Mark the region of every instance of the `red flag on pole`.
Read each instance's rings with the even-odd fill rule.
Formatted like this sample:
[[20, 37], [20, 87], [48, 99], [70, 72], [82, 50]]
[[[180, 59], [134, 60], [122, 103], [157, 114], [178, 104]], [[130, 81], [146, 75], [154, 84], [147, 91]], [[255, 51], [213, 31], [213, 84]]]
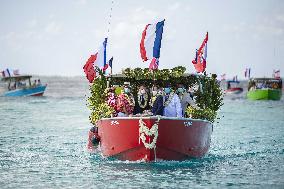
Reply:
[[200, 73], [201, 71], [201, 73], [205, 71], [206, 67], [207, 50], [208, 34], [208, 33], [207, 31], [205, 39], [203, 40], [202, 44], [198, 50], [196, 54], [196, 56], [194, 60], [191, 62], [193, 63], [195, 68], [198, 73]]
[[97, 54], [99, 53], [94, 54], [96, 55], [91, 55], [89, 59], [87, 61], [83, 68], [87, 78], [88, 79], [91, 84], [96, 76], [96, 71], [95, 71], [93, 63], [96, 61], [97, 57]]

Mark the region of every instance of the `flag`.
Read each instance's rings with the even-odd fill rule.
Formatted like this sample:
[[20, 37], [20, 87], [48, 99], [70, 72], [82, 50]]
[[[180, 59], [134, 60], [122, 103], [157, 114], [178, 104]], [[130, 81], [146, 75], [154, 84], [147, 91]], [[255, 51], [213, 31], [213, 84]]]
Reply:
[[87, 61], [83, 68], [87, 78], [88, 79], [91, 84], [96, 76], [96, 72], [94, 68], [94, 65], [93, 65], [97, 58], [97, 54], [99, 53], [94, 54], [96, 55], [91, 55], [89, 59]]
[[157, 58], [153, 58], [149, 66], [150, 71], [151, 70], [155, 70], [158, 69], [159, 63], [159, 59]]
[[158, 65], [160, 54], [161, 42], [162, 40], [163, 28], [165, 20], [152, 24], [147, 24], [145, 28], [142, 33], [142, 36], [140, 44], [140, 52], [142, 60], [145, 61], [151, 60], [149, 67], [149, 69], [156, 68], [154, 69], [158, 69]]
[[197, 48], [196, 50], [195, 59], [191, 62], [194, 64], [198, 63], [197, 62], [198, 52]]
[[11, 77], [12, 76], [10, 70], [8, 68], [4, 70], [0, 73], [2, 73], [2, 77]]
[[113, 56], [107, 63], [104, 67], [103, 70], [105, 73], [106, 75], [108, 73], [106, 73], [108, 70], [109, 67], [110, 69], [110, 74], [112, 74], [112, 68]]
[[249, 68], [248, 71], [248, 78], [250, 78], [251, 72], [251, 68]]
[[274, 78], [279, 79], [280, 77], [280, 70], [276, 70], [275, 72], [274, 70]]
[[87, 61], [83, 68], [87, 78], [91, 84], [93, 81], [96, 77], [96, 71], [95, 67], [97, 67], [102, 70], [103, 70], [106, 65], [106, 51], [107, 39], [106, 37], [103, 43], [99, 48], [99, 49], [96, 53], [91, 55]]
[[98, 67], [99, 69], [103, 70], [104, 66], [105, 68], [106, 62], [106, 49], [107, 43], [107, 39], [106, 37], [103, 43], [99, 48], [98, 52], [97, 59], [94, 63], [94, 65]]
[[246, 68], [245, 73], [245, 78], [250, 78], [250, 76], [251, 68]]
[[221, 76], [221, 80], [226, 80], [226, 74], [222, 74]]
[[195, 68], [197, 73], [201, 73], [205, 71], [206, 67], [207, 51], [208, 34], [208, 33], [207, 31], [205, 39], [203, 40], [202, 44], [198, 50], [196, 54], [196, 56], [194, 60], [192, 62]]
[[19, 70], [17, 69], [15, 70], [13, 70], [13, 75], [15, 76], [20, 75], [19, 72]]

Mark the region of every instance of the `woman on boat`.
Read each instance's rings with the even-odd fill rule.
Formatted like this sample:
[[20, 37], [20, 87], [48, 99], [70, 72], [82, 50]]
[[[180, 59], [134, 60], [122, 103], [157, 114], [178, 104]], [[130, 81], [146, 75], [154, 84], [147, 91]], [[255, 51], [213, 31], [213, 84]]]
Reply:
[[153, 102], [152, 108], [152, 112], [154, 116], [159, 115], [163, 116], [164, 110], [164, 102], [163, 89], [161, 88], [158, 89], [158, 87], [153, 87], [152, 94], [153, 95], [151, 99]]
[[139, 88], [135, 102], [135, 105], [134, 114], [142, 114], [145, 110], [149, 110], [149, 98], [146, 87], [143, 85], [142, 84]]
[[184, 85], [182, 84], [178, 84], [177, 94], [178, 94], [181, 104], [182, 110], [182, 115], [184, 118], [186, 109], [188, 106], [189, 105], [193, 106], [191, 107], [196, 107], [196, 105], [190, 95], [185, 89]]
[[132, 94], [131, 91], [129, 84], [125, 84], [123, 88], [123, 89], [122, 93], [118, 96], [118, 117], [132, 116], [134, 111], [135, 102]]
[[164, 88], [165, 95], [164, 110], [164, 116], [169, 117], [182, 117], [182, 112], [181, 103], [179, 98], [177, 94], [171, 89], [171, 85], [169, 83], [166, 88]]

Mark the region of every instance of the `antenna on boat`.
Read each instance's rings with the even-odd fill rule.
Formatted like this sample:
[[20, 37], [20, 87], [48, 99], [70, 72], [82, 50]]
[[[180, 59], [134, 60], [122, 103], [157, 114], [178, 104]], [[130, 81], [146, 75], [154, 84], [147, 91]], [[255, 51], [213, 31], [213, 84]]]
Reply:
[[107, 32], [107, 37], [108, 37], [110, 30], [112, 17], [112, 13], [114, 2], [114, 0], [111, 1], [110, 12], [108, 20], [108, 25], [107, 29], [108, 27]]
[[[110, 13], [109, 14], [108, 21], [107, 32], [107, 36], [109, 42], [110, 28], [111, 28], [112, 14], [114, 2], [114, 0], [111, 0]], [[113, 67], [111, 67], [111, 74], [109, 75], [112, 75]]]

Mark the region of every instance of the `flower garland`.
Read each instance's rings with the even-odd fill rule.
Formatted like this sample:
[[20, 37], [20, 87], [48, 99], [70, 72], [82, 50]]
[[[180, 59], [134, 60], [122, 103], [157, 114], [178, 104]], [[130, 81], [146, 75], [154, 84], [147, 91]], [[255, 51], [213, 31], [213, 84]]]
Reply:
[[113, 115], [113, 116], [117, 116], [118, 111], [117, 96], [114, 94], [116, 93], [110, 92], [107, 97], [106, 103], [115, 110], [115, 111]]
[[174, 92], [171, 92], [168, 98], [164, 103], [164, 105], [165, 107], [169, 105], [171, 102], [175, 94]]
[[[143, 94], [142, 95], [139, 91], [138, 96], [138, 101], [139, 107], [144, 108], [142, 109], [146, 108], [148, 100], [148, 94], [147, 93]], [[143, 99], [144, 97], [144, 101], [145, 101], [143, 105], [140, 99], [141, 99], [141, 95]]]
[[[153, 125], [150, 130], [146, 125], [145, 122], [143, 122], [142, 118], [140, 118], [139, 123], [139, 143], [140, 145], [140, 140], [142, 141], [146, 149], [154, 149], [156, 148], [156, 144], [158, 135], [158, 125], [160, 120], [160, 116], [158, 116], [158, 118], [154, 125]], [[146, 141], [146, 136], [151, 137], [149, 136], [153, 136], [154, 134], [154, 137], [151, 143], [149, 142], [148, 144]]]
[[149, 103], [151, 107], [153, 107], [155, 100], [156, 102], [157, 96], [156, 94], [156, 96], [152, 96], [151, 100], [150, 98], [150, 103]]
[[121, 112], [123, 112], [127, 114], [132, 114], [134, 110], [135, 102], [132, 96], [130, 97], [128, 97], [130, 96], [124, 93], [123, 93], [121, 94], [120, 94], [118, 99], [119, 101], [119, 105], [118, 110]]

